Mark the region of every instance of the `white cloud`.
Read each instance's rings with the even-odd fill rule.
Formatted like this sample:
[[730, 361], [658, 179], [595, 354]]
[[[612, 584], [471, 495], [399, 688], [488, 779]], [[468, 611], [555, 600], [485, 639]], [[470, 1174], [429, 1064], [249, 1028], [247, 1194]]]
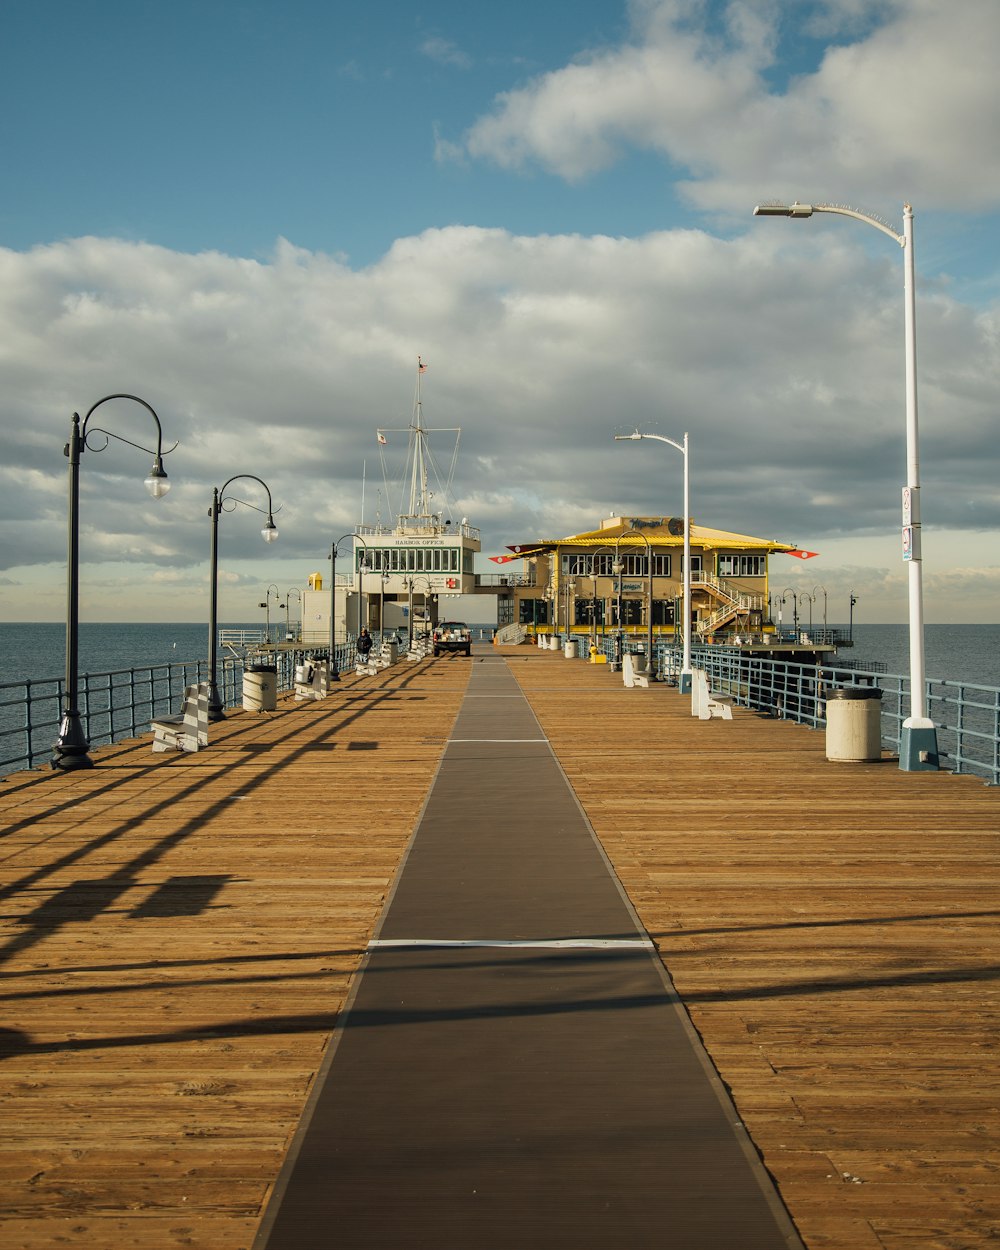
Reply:
[[479, 119], [464, 136], [467, 153], [513, 169], [534, 162], [567, 179], [580, 179], [610, 165], [631, 147], [659, 153], [688, 175], [680, 189], [701, 209], [742, 215], [751, 204], [769, 195], [819, 201], [892, 202], [910, 199], [922, 208], [985, 209], [1000, 205], [1000, 166], [989, 158], [1000, 123], [1000, 93], [996, 88], [996, 66], [1000, 60], [1000, 7], [992, 0], [899, 0], [806, 10], [815, 31], [836, 31], [845, 42], [829, 46], [819, 65], [792, 79], [782, 91], [768, 84], [782, 26], [804, 21], [801, 7], [743, 0], [725, 5], [723, 26], [709, 26], [710, 7], [695, 0], [650, 0], [633, 6], [634, 36], [628, 45], [599, 51], [498, 97], [492, 113]]
[[[483, 529], [487, 555], [514, 541], [574, 532], [612, 512], [679, 512], [681, 458], [659, 444], [613, 444], [612, 435], [636, 426], [674, 436], [691, 431], [693, 514], [707, 524], [792, 541], [850, 564], [851, 544], [898, 533], [903, 456], [902, 336], [899, 256], [873, 260], [850, 231], [783, 235], [757, 226], [731, 243], [694, 230], [663, 232], [640, 239], [515, 236], [501, 230], [454, 227], [399, 240], [380, 262], [362, 271], [282, 243], [268, 262], [83, 238], [21, 253], [0, 250], [0, 420], [4, 449], [0, 536], [6, 576], [23, 589], [0, 587], [0, 618], [16, 615], [32, 587], [40, 610], [58, 618], [65, 543], [65, 443], [72, 413], [113, 392], [138, 394], [158, 411], [167, 441], [181, 440], [166, 462], [173, 489], [154, 504], [142, 490], [148, 456], [120, 443], [86, 452], [81, 470], [85, 604], [106, 619], [173, 619], [203, 615], [212, 489], [235, 475], [257, 475], [271, 487], [281, 539], [264, 549], [260, 514], [242, 507], [220, 519], [221, 615], [240, 620], [248, 586], [301, 586], [311, 570], [323, 570], [331, 542], [358, 521], [364, 476], [369, 524], [381, 485], [375, 429], [408, 424], [417, 354], [425, 359], [424, 416], [429, 426], [463, 427], [454, 507]], [[997, 313], [967, 309], [943, 291], [926, 290], [919, 306], [924, 522], [954, 539], [953, 560], [961, 565], [967, 536], [1000, 526], [993, 383], [999, 366]], [[100, 410], [105, 427], [147, 447], [156, 433], [142, 409], [117, 400]], [[247, 480], [237, 494], [256, 508], [267, 504], [260, 486]], [[387, 449], [394, 474], [403, 469], [395, 441]]]
[[421, 54], [440, 64], [469, 70], [472, 66], [472, 60], [465, 52], [452, 41], [440, 36], [432, 36], [424, 39], [420, 46]]

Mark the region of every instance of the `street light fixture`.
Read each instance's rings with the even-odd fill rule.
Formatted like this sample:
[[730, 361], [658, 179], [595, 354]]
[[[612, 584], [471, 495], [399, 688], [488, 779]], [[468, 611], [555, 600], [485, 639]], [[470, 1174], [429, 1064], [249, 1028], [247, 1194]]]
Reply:
[[573, 623], [571, 616], [571, 604], [575, 604], [576, 579], [571, 576], [566, 579], [564, 598], [564, 621], [566, 633], [566, 641], [569, 641], [572, 633]]
[[358, 633], [360, 637], [361, 629], [368, 627], [370, 605], [366, 606], [364, 600], [364, 577], [366, 573], [372, 571], [373, 566], [369, 559], [367, 547], [367, 543], [357, 535], [355, 535], [356, 540], [361, 542], [364, 549], [362, 557], [358, 564]]
[[796, 592], [792, 588], [787, 588], [782, 592], [779, 602], [779, 636], [781, 631], [781, 609], [784, 605], [790, 595], [793, 602], [793, 630], [796, 642], [798, 638], [798, 597]]
[[[225, 718], [224, 706], [217, 685], [217, 622], [218, 600], [218, 520], [222, 511], [234, 511], [238, 503], [266, 515], [266, 522], [261, 532], [263, 540], [269, 544], [277, 539], [278, 531], [273, 520], [273, 508], [270, 490], [264, 481], [252, 474], [240, 474], [230, 478], [222, 487], [213, 489], [213, 501], [208, 513], [212, 521], [211, 544], [209, 644], [208, 651], [209, 685], [209, 702], [208, 713], [210, 722], [217, 722]], [[233, 482], [244, 479], [255, 481], [264, 488], [267, 498], [267, 507], [266, 511], [244, 500], [231, 496], [226, 498], [225, 491]]]
[[913, 210], [909, 202], [903, 205], [903, 233], [899, 234], [885, 223], [867, 214], [845, 207], [822, 204], [759, 205], [754, 208], [754, 216], [809, 217], [816, 213], [831, 213], [854, 218], [886, 234], [903, 249], [904, 269], [904, 337], [907, 485], [903, 489], [902, 534], [903, 557], [908, 563], [910, 685], [910, 715], [903, 722], [900, 738], [899, 768], [906, 771], [937, 770], [939, 762], [936, 728], [927, 714], [923, 617], [921, 519], [920, 501], [915, 312], [915, 279]]
[[634, 534], [645, 542], [647, 551], [648, 606], [647, 611], [647, 672], [649, 681], [657, 681], [656, 676], [653, 649], [654, 638], [653, 625], [653, 555], [652, 546], [647, 535], [642, 530], [636, 530]]
[[408, 651], [412, 651], [413, 647], [413, 578], [410, 576], [404, 578], [404, 584], [407, 589], [408, 600], [407, 611], [407, 647]]
[[680, 443], [666, 436], [650, 433], [641, 433], [636, 429], [631, 435], [615, 435], [615, 441], [634, 441], [644, 439], [652, 439], [666, 443], [680, 451], [684, 458], [683, 485], [684, 510], [683, 581], [684, 611], [683, 634], [683, 659], [678, 689], [680, 693], [690, 693], [692, 679], [691, 656], [691, 564], [690, 541], [690, 478], [689, 437], [686, 431]]
[[824, 602], [823, 616], [824, 642], [827, 640], [828, 624], [828, 597], [826, 588], [817, 583], [812, 589], [812, 593], [815, 603], [815, 596], [817, 591], [822, 591]]
[[[170, 485], [161, 459], [178, 445], [162, 452], [162, 428], [157, 414], [147, 402], [137, 396], [119, 393], [104, 397], [91, 406], [82, 422], [78, 413], [73, 413], [70, 440], [64, 447], [64, 454], [69, 460], [68, 501], [68, 528], [66, 660], [62, 718], [51, 764], [52, 768], [65, 772], [92, 767], [93, 761], [88, 754], [89, 742], [84, 732], [78, 704], [79, 572], [79, 474], [80, 458], [85, 450], [104, 451], [112, 438], [154, 456], [153, 465], [144, 483], [153, 498], [162, 498]], [[157, 429], [156, 452], [99, 427], [87, 428], [91, 417], [102, 404], [114, 399], [128, 399], [143, 406], [152, 417]], [[91, 445], [87, 440], [98, 433], [106, 440], [99, 446]]]
[[[336, 563], [339, 545], [349, 538], [352, 539], [352, 553], [354, 549], [353, 541], [360, 542], [365, 549], [367, 558], [367, 545], [361, 537], [352, 531], [341, 536], [332, 543], [330, 556], [331, 566], [331, 593], [329, 635], [329, 681], [339, 681], [339, 670], [336, 655], [335, 631], [336, 587]], [[361, 631], [361, 582], [359, 573], [358, 623], [358, 636]], [[345, 605], [345, 632], [347, 628], [347, 611]], [[353, 570], [351, 575], [353, 581]]]
[[291, 628], [290, 613], [290, 606], [291, 598], [293, 594], [297, 596], [300, 607], [300, 619], [301, 615], [302, 594], [300, 589], [293, 587], [286, 592], [284, 608], [286, 615], [286, 641], [294, 641]]
[[615, 657], [618, 671], [622, 669], [623, 659], [623, 633], [622, 610], [622, 580], [623, 564], [619, 550], [620, 539], [615, 539], [615, 556], [611, 567], [613, 575], [617, 577], [617, 588], [616, 609], [617, 627]]
[[280, 599], [280, 593], [276, 584], [271, 583], [268, 587], [264, 602], [259, 603], [259, 607], [265, 609], [265, 643], [270, 643], [270, 621], [269, 604], [272, 591], [276, 600], [276, 604], [279, 609], [281, 608]]
[[[612, 554], [617, 560], [617, 548], [614, 549], [610, 546], [600, 546], [589, 556], [590, 564], [590, 576], [592, 584], [593, 605], [595, 609], [598, 601], [597, 590], [598, 576], [607, 576], [607, 574], [597, 574], [596, 569], [597, 557], [605, 553]], [[607, 615], [604, 610], [604, 600], [603, 595], [600, 600], [601, 612], [602, 638], [606, 639], [607, 629]], [[592, 645], [596, 646], [596, 617], [592, 612]], [[612, 561], [611, 571], [614, 572], [614, 561]]]
[[386, 569], [380, 569], [380, 591], [379, 614], [379, 627], [380, 637], [384, 642], [385, 634], [385, 620], [384, 616], [385, 596], [386, 585], [390, 579], [390, 574]]
[[406, 576], [406, 585], [410, 593], [410, 647], [414, 638], [414, 591], [416, 587], [417, 581], [423, 581], [427, 584], [420, 593], [424, 601], [420, 607], [423, 613], [422, 620], [426, 626], [430, 624], [430, 605], [434, 598], [434, 579], [424, 571], [419, 574]]

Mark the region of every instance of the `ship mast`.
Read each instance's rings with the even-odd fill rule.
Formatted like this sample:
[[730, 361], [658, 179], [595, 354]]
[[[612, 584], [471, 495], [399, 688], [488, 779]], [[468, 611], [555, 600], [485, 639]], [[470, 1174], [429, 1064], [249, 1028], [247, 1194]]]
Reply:
[[424, 430], [422, 426], [421, 376], [425, 368], [419, 355], [413, 419], [411, 425], [414, 442], [414, 450], [411, 474], [409, 509], [409, 516], [430, 516], [427, 470], [424, 441]]
[[[428, 535], [443, 532], [446, 526], [430, 480], [433, 476], [442, 500], [446, 500], [449, 493], [457, 459], [460, 428], [427, 430], [423, 425], [421, 391], [421, 377], [427, 367], [418, 355], [414, 403], [410, 423], [405, 432], [408, 437], [407, 463], [396, 485], [400, 510], [396, 516], [396, 532]], [[427, 437], [432, 433], [454, 433], [455, 443], [448, 478], [442, 489]], [[386, 467], [382, 449], [387, 442], [385, 429], [379, 428], [377, 432], [384, 475]], [[388, 479], [386, 475], [387, 497], [391, 497]], [[406, 502], [407, 479], [409, 479], [409, 498]]]

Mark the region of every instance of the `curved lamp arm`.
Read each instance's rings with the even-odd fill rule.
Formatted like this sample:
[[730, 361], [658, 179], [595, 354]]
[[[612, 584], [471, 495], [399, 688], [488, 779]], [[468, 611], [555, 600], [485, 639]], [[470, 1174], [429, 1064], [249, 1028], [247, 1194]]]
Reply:
[[[899, 234], [889, 225], [875, 216], [844, 206], [821, 204], [803, 204], [796, 201], [790, 205], [776, 204], [765, 204], [754, 206], [754, 216], [778, 216], [796, 218], [807, 218], [816, 213], [830, 213], [854, 218], [872, 226], [890, 237], [901, 247], [906, 247], [906, 234]], [[906, 204], [905, 209], [910, 211], [910, 206]]]
[[[144, 483], [147, 489], [154, 498], [160, 498], [169, 490], [170, 484], [162, 462], [165, 455], [176, 449], [178, 442], [164, 452], [162, 446], [162, 427], [158, 416], [150, 404], [138, 396], [124, 393], [115, 393], [99, 400], [91, 406], [82, 421], [78, 413], [73, 414], [73, 430], [70, 443], [65, 446], [64, 453], [75, 465], [79, 465], [79, 456], [87, 449], [97, 452], [104, 450], [112, 438], [154, 456], [153, 465]], [[114, 399], [127, 399], [136, 402], [147, 410], [155, 422], [157, 433], [157, 441], [155, 451], [106, 429], [96, 426], [88, 429], [91, 416], [100, 406]], [[104, 435], [105, 443], [99, 447], [88, 443], [88, 437], [92, 434]]]
[[266, 511], [244, 500], [230, 496], [234, 503], [239, 503], [259, 512], [267, 518], [266, 523], [262, 531], [262, 536], [267, 543], [277, 540], [278, 532], [273, 520], [273, 514], [276, 510], [273, 506], [270, 490], [265, 482], [257, 476], [249, 474], [240, 474], [232, 477], [225, 482], [221, 489], [215, 490], [212, 507], [209, 511], [209, 515], [216, 520], [220, 514], [226, 501], [225, 490], [235, 481], [245, 479], [256, 481], [263, 487], [267, 495], [267, 507]]

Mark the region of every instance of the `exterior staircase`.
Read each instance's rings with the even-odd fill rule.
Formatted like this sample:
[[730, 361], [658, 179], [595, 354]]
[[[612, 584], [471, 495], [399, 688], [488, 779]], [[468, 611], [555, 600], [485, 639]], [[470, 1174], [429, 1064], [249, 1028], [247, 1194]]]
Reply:
[[692, 577], [692, 589], [699, 589], [708, 593], [719, 605], [709, 617], [698, 620], [696, 628], [698, 635], [704, 636], [741, 617], [754, 612], [763, 611], [766, 605], [765, 595], [747, 593], [735, 585], [706, 572], [699, 572]]
[[525, 642], [528, 635], [525, 627], [513, 623], [504, 626], [497, 630], [494, 641], [499, 645], [519, 645]]

